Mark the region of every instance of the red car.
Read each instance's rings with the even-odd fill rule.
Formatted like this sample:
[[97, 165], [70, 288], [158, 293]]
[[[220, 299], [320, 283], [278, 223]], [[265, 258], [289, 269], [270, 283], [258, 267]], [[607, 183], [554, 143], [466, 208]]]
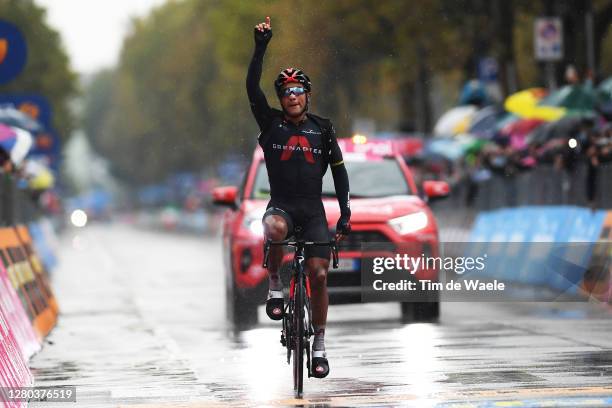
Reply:
[[[439, 246], [437, 223], [426, 202], [431, 199], [447, 196], [449, 192], [449, 184], [439, 181], [424, 181], [422, 198], [402, 155], [410, 155], [421, 147], [418, 139], [395, 141], [366, 141], [363, 136], [351, 139], [339, 139], [350, 182], [352, 218], [352, 231], [347, 239], [339, 243], [339, 269], [329, 269], [328, 284], [330, 303], [357, 303], [361, 301], [361, 287], [360, 264], [362, 259], [373, 254], [361, 251], [361, 244], [365, 242], [390, 243], [394, 244], [409, 243], [420, 244], [425, 253], [438, 254]], [[263, 234], [262, 217], [269, 199], [269, 185], [262, 151], [258, 146], [240, 187], [219, 187], [213, 190], [213, 202], [230, 208], [223, 215], [222, 229], [224, 260], [226, 276], [226, 299], [228, 315], [235, 323], [255, 323], [257, 319], [257, 305], [264, 303], [268, 287], [267, 272], [262, 266], [263, 249]], [[402, 317], [406, 320], [436, 320], [439, 314], [439, 304], [435, 302], [402, 303]], [[331, 235], [340, 214], [330, 170], [323, 181], [323, 200]], [[437, 280], [437, 272], [433, 270], [420, 270], [415, 275], [417, 279]], [[284, 283], [288, 282], [288, 269], [292, 254], [286, 254], [281, 272]]]

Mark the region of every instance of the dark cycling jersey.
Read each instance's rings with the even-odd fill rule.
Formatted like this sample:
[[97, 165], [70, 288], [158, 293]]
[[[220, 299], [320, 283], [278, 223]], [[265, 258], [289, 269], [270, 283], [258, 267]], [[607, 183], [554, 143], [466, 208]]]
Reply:
[[[257, 46], [249, 67], [247, 78], [247, 91], [252, 111], [261, 131], [258, 141], [263, 150], [269, 179], [272, 199], [283, 200], [295, 198], [320, 198], [322, 190], [322, 179], [327, 169], [328, 163], [332, 168], [332, 174], [342, 214], [350, 216], [348, 175], [343, 164], [342, 154], [337, 142], [335, 132], [330, 122], [313, 115], [307, 115], [304, 121], [297, 125], [285, 119], [282, 112], [270, 107], [259, 85], [262, 69], [265, 46]], [[319, 124], [329, 123], [327, 130]]]
[[[269, 124], [267, 129], [261, 133], [258, 141], [264, 152], [265, 161], [269, 177], [272, 198], [289, 198], [293, 197], [312, 198], [321, 197], [322, 185], [322, 178], [327, 169], [327, 163], [324, 152], [322, 129], [311, 119], [307, 118], [297, 126], [293, 123], [277, 117]], [[334, 163], [342, 163], [342, 155], [337, 143], [333, 143], [331, 156]]]

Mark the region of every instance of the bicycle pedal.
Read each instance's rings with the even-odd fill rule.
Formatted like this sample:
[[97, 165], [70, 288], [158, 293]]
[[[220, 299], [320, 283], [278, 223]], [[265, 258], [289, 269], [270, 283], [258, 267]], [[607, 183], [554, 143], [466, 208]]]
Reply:
[[283, 334], [281, 334], [280, 343], [284, 346], [286, 347], [286, 340]]

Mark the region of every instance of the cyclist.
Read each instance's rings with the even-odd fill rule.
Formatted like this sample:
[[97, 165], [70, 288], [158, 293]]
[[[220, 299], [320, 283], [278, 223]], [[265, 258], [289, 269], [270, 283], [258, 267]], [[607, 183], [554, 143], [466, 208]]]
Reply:
[[[282, 111], [270, 107], [259, 85], [265, 51], [272, 36], [270, 17], [266, 17], [265, 22], [255, 25], [255, 51], [249, 66], [246, 83], [248, 96], [252, 111], [261, 131], [257, 141], [263, 150], [270, 186], [271, 198], [262, 220], [266, 238], [276, 241], [283, 240], [292, 235], [295, 226], [302, 227], [302, 238], [311, 241], [329, 241], [327, 221], [321, 197], [323, 176], [330, 165], [341, 212], [336, 229], [336, 239], [341, 241], [350, 231], [349, 180], [333, 126], [327, 119], [308, 113], [311, 91], [311, 82], [304, 72], [295, 68], [286, 68], [281, 71], [274, 83]], [[329, 374], [329, 363], [325, 351], [324, 338], [328, 307], [327, 276], [330, 254], [330, 247], [309, 247], [305, 252], [305, 268], [310, 280], [314, 333], [312, 365], [314, 376], [321, 379]], [[284, 310], [282, 285], [278, 272], [283, 256], [282, 247], [271, 247], [269, 261], [269, 291], [265, 310], [272, 320], [282, 320]]]

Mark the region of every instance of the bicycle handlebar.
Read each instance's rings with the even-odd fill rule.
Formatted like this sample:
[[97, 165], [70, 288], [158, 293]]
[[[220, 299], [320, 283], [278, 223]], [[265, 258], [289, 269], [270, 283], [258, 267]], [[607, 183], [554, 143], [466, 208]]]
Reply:
[[333, 261], [332, 265], [335, 270], [338, 266], [338, 253], [337, 244], [336, 240], [324, 241], [315, 241], [293, 240], [274, 241], [267, 239], [264, 244], [264, 259], [262, 265], [264, 268], [268, 268], [269, 250], [271, 246], [286, 246], [297, 247], [301, 245], [304, 247], [311, 246], [327, 246], [331, 247]]

